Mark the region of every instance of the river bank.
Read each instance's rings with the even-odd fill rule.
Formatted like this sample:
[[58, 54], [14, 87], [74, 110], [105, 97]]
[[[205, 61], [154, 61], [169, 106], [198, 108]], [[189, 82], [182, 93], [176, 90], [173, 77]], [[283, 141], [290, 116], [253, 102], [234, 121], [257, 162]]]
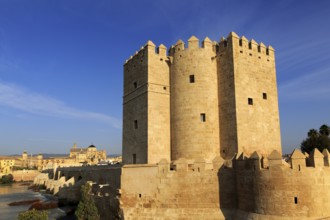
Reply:
[[[25, 211], [29, 209], [30, 205], [10, 206], [7, 204], [15, 202], [26, 200], [33, 200], [48, 201], [52, 199], [52, 197], [46, 197], [40, 193], [29, 190], [27, 184], [17, 183], [6, 185], [0, 185], [0, 220], [15, 220], [20, 212]], [[46, 210], [49, 214], [49, 219], [56, 219], [62, 217], [60, 216], [65, 216], [65, 212], [58, 208]]]

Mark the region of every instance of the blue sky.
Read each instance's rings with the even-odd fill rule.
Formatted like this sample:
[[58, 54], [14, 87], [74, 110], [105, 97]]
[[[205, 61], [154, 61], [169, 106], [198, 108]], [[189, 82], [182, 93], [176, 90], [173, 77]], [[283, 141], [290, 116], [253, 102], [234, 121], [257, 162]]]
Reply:
[[132, 1], [124, 0], [119, 1], [65, 0], [50, 1], [40, 0], [0, 0], [0, 154], [8, 154], [21, 153], [24, 149], [31, 153], [67, 153], [70, 147], [76, 142], [81, 148], [93, 144], [109, 153], [121, 153], [121, 141], [123, 69], [123, 62], [150, 39], [157, 45], [163, 43], [168, 47], [180, 39], [186, 41], [192, 34], [203, 40], [207, 36], [217, 41], [231, 31], [274, 47], [276, 51], [276, 58], [282, 140], [283, 151], [287, 153], [298, 147], [310, 128], [318, 128], [322, 123], [330, 124], [330, 1], [324, 0], [313, 1], [303, 0], [256, 0], [252, 1], [218, 0], [188, 0]]

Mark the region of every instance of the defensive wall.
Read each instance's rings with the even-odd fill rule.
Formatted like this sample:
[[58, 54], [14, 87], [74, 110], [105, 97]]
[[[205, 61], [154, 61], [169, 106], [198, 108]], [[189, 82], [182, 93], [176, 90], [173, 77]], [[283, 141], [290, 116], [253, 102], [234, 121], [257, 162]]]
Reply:
[[34, 184], [45, 186], [48, 192], [58, 196], [60, 203], [67, 204], [74, 203], [78, 203], [80, 199], [80, 187], [88, 182], [92, 185], [92, 189], [91, 193], [96, 203], [100, 213], [102, 213], [102, 219], [116, 219], [120, 218], [120, 212], [118, 196], [118, 189], [120, 189], [120, 184], [121, 166], [111, 165], [106, 166], [95, 166], [73, 167], [60, 168], [44, 171], [34, 179]]
[[[133, 165], [126, 165], [114, 168], [80, 168], [60, 168], [55, 174], [55, 179], [42, 180], [42, 176], [49, 174], [42, 174], [34, 183], [44, 184], [56, 193], [56, 184], [60, 183], [58, 194], [60, 198], [69, 197], [75, 193], [75, 200], [79, 200], [79, 190], [73, 190], [88, 181], [93, 181], [92, 193], [100, 212], [109, 219], [114, 219], [113, 215], [125, 219], [260, 219], [271, 220], [280, 219], [284, 220], [295, 219], [325, 219], [330, 218], [330, 199], [328, 190], [330, 186], [329, 152], [325, 149], [322, 154], [316, 150], [309, 155], [302, 154], [299, 150], [294, 150], [288, 163], [284, 161], [279, 152], [273, 151], [267, 159], [255, 152], [250, 155], [241, 154], [236, 156], [231, 160], [224, 160], [219, 157], [214, 158], [211, 164], [202, 159], [196, 159], [193, 163], [181, 158], [171, 163], [164, 159], [157, 164]], [[56, 180], [56, 175], [63, 176]]]
[[18, 182], [23, 181], [33, 181], [37, 175], [38, 176], [40, 173], [40, 172], [36, 170], [16, 170], [18, 171], [14, 171], [11, 173], [13, 176], [13, 180]]

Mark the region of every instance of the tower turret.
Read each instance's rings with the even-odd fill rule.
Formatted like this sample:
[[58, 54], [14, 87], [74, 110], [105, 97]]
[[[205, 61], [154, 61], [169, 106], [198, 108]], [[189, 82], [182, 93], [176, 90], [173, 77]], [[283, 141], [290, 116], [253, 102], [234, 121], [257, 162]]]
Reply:
[[172, 160], [176, 160], [180, 158], [195, 159], [202, 157], [209, 162], [219, 155], [219, 120], [218, 107], [217, 78], [215, 54], [211, 41], [207, 38], [202, 43], [203, 47], [200, 47], [198, 39], [193, 35], [188, 41], [188, 47], [184, 49], [184, 43], [180, 40], [172, 49], [171, 54], [173, 58], [170, 69], [171, 75], [171, 145], [171, 152]]

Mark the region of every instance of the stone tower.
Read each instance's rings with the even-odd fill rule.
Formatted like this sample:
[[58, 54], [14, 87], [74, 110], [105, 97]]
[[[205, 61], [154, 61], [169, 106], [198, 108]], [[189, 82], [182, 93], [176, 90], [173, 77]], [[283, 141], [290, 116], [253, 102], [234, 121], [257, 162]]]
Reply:
[[227, 38], [223, 38], [220, 42], [212, 42], [209, 38], [205, 38], [201, 45], [196, 37], [189, 38], [187, 47], [181, 39], [170, 48], [168, 57], [165, 45], [160, 45], [156, 50], [155, 45], [150, 41], [125, 63], [124, 68], [123, 138], [123, 163], [158, 163], [163, 157], [169, 161], [184, 158], [189, 161], [201, 158], [209, 162], [219, 155], [226, 159], [232, 158], [236, 153], [243, 152], [249, 155], [258, 150], [262, 156], [268, 156], [274, 149], [281, 153], [281, 146], [275, 64], [274, 51], [271, 47], [267, 47], [262, 43], [258, 44], [253, 40], [249, 41], [244, 37], [238, 37], [233, 31]]
[[272, 47], [266, 47], [263, 43], [257, 44], [254, 40], [248, 41], [244, 36], [240, 38], [233, 31], [227, 38], [220, 41], [217, 57], [218, 84], [219, 99], [220, 139], [221, 153], [222, 157], [228, 159], [238, 152], [243, 152], [249, 155], [257, 151], [263, 156], [269, 155], [274, 149], [281, 153], [281, 146], [277, 89], [274, 51]]
[[27, 167], [28, 165], [28, 154], [25, 150], [22, 154], [22, 165], [23, 167]]
[[37, 157], [37, 166], [38, 170], [42, 170], [42, 165], [43, 155], [42, 154], [38, 154]]
[[169, 71], [169, 59], [166, 53], [166, 48], [163, 44], [156, 49], [154, 44], [149, 40], [146, 45], [125, 63], [124, 68], [124, 83], [123, 120], [123, 163], [155, 163], [164, 158], [170, 161], [170, 94]]
[[188, 46], [185, 48], [183, 41], [178, 41], [176, 45], [170, 49], [170, 54], [172, 61], [170, 66], [171, 96], [171, 159], [176, 160], [180, 158], [194, 159], [198, 158], [202, 158], [210, 161], [220, 154], [219, 145], [219, 123], [218, 104], [216, 60], [215, 58], [216, 54], [211, 41], [207, 38], [202, 42], [202, 48], [198, 39], [193, 36], [188, 41]]

